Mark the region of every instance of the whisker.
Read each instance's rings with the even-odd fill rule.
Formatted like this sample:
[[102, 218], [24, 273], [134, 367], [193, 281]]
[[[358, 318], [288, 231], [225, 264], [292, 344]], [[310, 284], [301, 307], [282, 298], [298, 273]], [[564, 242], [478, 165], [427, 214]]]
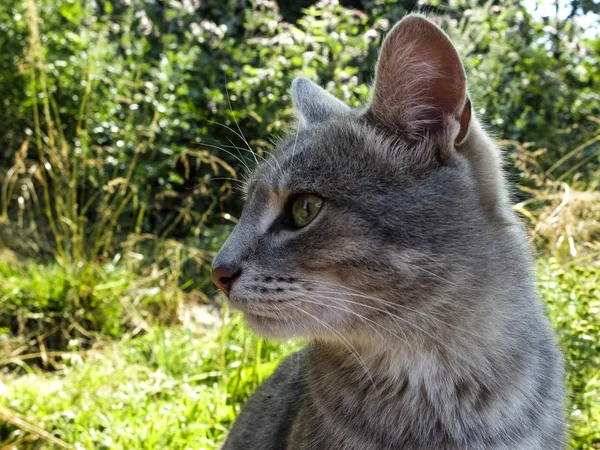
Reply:
[[[331, 305], [327, 305], [328, 307], [332, 307], [336, 309], [342, 309], [349, 312], [363, 320], [368, 321], [371, 328], [378, 334], [379, 334], [383, 341], [386, 342], [383, 336], [379, 330], [375, 329], [371, 323], [376, 325], [380, 328], [389, 333], [393, 336], [397, 338], [401, 341], [407, 344], [410, 349], [414, 351], [414, 348], [407, 336], [404, 329], [400, 327], [399, 331], [402, 333], [402, 337], [393, 331], [379, 323], [369, 318], [347, 308], [340, 308], [339, 306]], [[347, 300], [342, 298], [336, 297], [325, 296], [319, 293], [315, 294], [321, 299], [337, 301], [338, 303]], [[318, 304], [322, 306], [322, 304], [317, 302], [312, 302]], [[395, 319], [393, 315], [391, 319]], [[304, 298], [301, 300], [305, 300]]]
[[273, 166], [271, 162], [273, 161], [277, 164], [279, 172], [281, 172], [281, 168], [279, 164], [279, 163], [275, 157], [271, 157], [268, 159], [248, 149], [235, 146], [232, 141], [228, 139], [231, 145], [229, 146], [223, 146], [226, 148], [234, 148], [240, 151], [250, 152], [253, 155], [257, 165], [259, 164], [258, 159], [257, 161], [256, 156], [260, 157], [272, 170], [277, 172], [276, 168]]
[[[218, 149], [220, 150], [224, 148], [229, 148], [237, 150], [238, 152], [244, 152], [252, 154], [254, 156], [258, 156], [264, 160], [265, 158], [257, 153], [246, 148], [237, 146], [229, 139], [226, 140], [232, 145], [224, 145], [219, 142], [219, 146], [206, 143], [200, 140], [195, 140], [191, 142], [197, 145], [202, 145]], [[241, 158], [241, 153], [239, 155]], [[258, 163], [255, 158], [256, 163]]]
[[277, 168], [276, 172], [280, 174], [283, 174], [284, 172], [277, 158], [274, 154], [270, 153], [268, 153], [268, 158], [264, 158], [265, 162], [274, 161], [277, 166]]
[[372, 384], [375, 389], [376, 387], [374, 381], [369, 371], [368, 367], [358, 352], [352, 344], [342, 335], [332, 327], [328, 324], [315, 316], [309, 313], [297, 305], [293, 303], [289, 303], [289, 305], [301, 312], [307, 315], [326, 328], [331, 331], [334, 335], [342, 340], [342, 344], [346, 347], [351, 354], [353, 354], [359, 364], [361, 365]]
[[229, 92], [227, 86], [227, 77], [225, 73], [225, 86], [226, 94], [229, 106], [232, 116], [233, 119], [237, 127], [240, 134], [242, 139], [250, 150], [254, 157], [256, 164], [258, 164], [258, 160], [257, 160], [255, 152], [252, 151], [251, 147], [246, 139], [243, 135], [243, 133], [239, 125], [235, 116], [235, 114], [232, 108]]
[[[376, 297], [366, 295], [359, 291], [337, 283], [313, 280], [301, 280], [312, 283], [316, 285], [321, 284], [330, 285], [344, 290], [358, 297], [372, 300], [399, 310], [403, 309], [410, 312], [418, 314], [429, 319], [432, 319], [439, 323], [455, 329], [464, 333], [480, 338], [483, 337], [479, 334], [455, 325], [445, 321], [432, 313], [428, 313], [400, 304]], [[331, 290], [333, 294], [338, 292]]]
[[231, 181], [239, 183], [244, 184], [244, 181], [236, 178], [230, 177], [212, 177], [204, 181], [201, 183], [206, 183], [211, 181], [224, 180]]
[[424, 334], [439, 344], [446, 350], [448, 350], [456, 356], [460, 360], [467, 359], [455, 351], [452, 347], [448, 345], [438, 338], [421, 327], [410, 321], [389, 311], [369, 305], [363, 303], [357, 302], [352, 301], [345, 298], [339, 298], [339, 300], [371, 309], [375, 311], [381, 312], [385, 314], [394, 319], [400, 320], [404, 324], [415, 329]]
[[[263, 150], [270, 157], [266, 158], [253, 150], [249, 143], [243, 135], [242, 131], [236, 119], [232, 109], [228, 91], [226, 87], [228, 101], [232, 116], [239, 132], [236, 132], [233, 128], [221, 123], [206, 119], [209, 123], [220, 126], [230, 131], [246, 144], [247, 148], [237, 146], [229, 139], [231, 146], [222, 146], [220, 147], [204, 143], [203, 145], [210, 146], [217, 149], [232, 148], [241, 151], [249, 152], [253, 157], [257, 166], [259, 163], [257, 157], [260, 157], [264, 161], [275, 171], [282, 174], [284, 172], [277, 159], [273, 153]], [[248, 166], [242, 161], [248, 173], [252, 172]], [[273, 168], [272, 161], [277, 165], [277, 169]]]
[[252, 156], [257, 167], [259, 165], [259, 161], [258, 160], [255, 152], [250, 148], [245, 148], [236, 146], [231, 139], [227, 137], [227, 141], [231, 144], [228, 146], [222, 146], [224, 147], [237, 149], [239, 153], [240, 152], [244, 151], [250, 153]]
[[[257, 153], [246, 148], [237, 146], [229, 139], [228, 140], [231, 145], [222, 145], [222, 147], [226, 148], [230, 148], [245, 152], [250, 153], [256, 158], [257, 157], [262, 159], [265, 160], [264, 156], [261, 155]], [[258, 161], [255, 162], [258, 164]]]
[[220, 151], [222, 151], [228, 154], [233, 157], [245, 167], [249, 174], [252, 171], [247, 164], [245, 160], [240, 156], [242, 155], [236, 155], [232, 152], [228, 150], [227, 150], [221, 146], [214, 145], [198, 141], [196, 141], [193, 143], [211, 148], [214, 148]]
[[[295, 152], [296, 147], [300, 129], [301, 127], [301, 123], [302, 123], [299, 119], [297, 126], [296, 133], [292, 150], [291, 162], [290, 166], [293, 167]], [[299, 105], [298, 109], [301, 110], [302, 108], [302, 100], [300, 97], [299, 101]]]
[[440, 275], [430, 271], [416, 264], [409, 262], [407, 262], [410, 266], [428, 274], [445, 282], [453, 286], [457, 285], [453, 282], [445, 278]]
[[222, 127], [226, 129], [231, 132], [243, 141], [247, 145], [250, 152], [254, 154], [253, 150], [252, 149], [249, 145], [245, 138], [232, 128], [226, 125], [219, 122], [207, 119], [206, 119], [208, 123], [212, 124], [213, 125], [217, 125]]
[[[362, 320], [365, 320], [376, 325], [393, 334], [390, 330], [385, 329], [382, 325], [358, 313], [347, 308], [335, 305], [326, 305], [329, 307], [340, 310], [344, 311], [358, 317]], [[313, 300], [316, 300], [312, 295], [310, 300], [306, 297], [298, 298], [299, 301], [303, 301], [307, 303], [314, 304], [319, 306], [323, 306], [323, 304]], [[384, 340], [384, 337], [379, 330], [370, 325], [373, 330]], [[336, 300], [336, 298], [318, 295], [319, 298], [326, 299]]]
[[[323, 296], [323, 298], [332, 299], [342, 302], [345, 302], [351, 304], [356, 305], [370, 309], [374, 311], [384, 313], [394, 319], [399, 321], [404, 324], [408, 323], [410, 325], [416, 328], [420, 331], [425, 331], [413, 324], [406, 319], [396, 315], [391, 312], [384, 309], [358, 302], [350, 300], [344, 297], [331, 297]], [[399, 339], [406, 339], [406, 337], [402, 338], [396, 335]], [[388, 331], [393, 334], [390, 330], [386, 330]]]
[[[340, 301], [344, 301], [348, 303], [357, 305], [380, 312], [384, 313], [390, 317], [395, 318], [399, 320], [404, 324], [415, 329], [424, 334], [430, 338], [435, 342], [441, 345], [442, 348], [449, 351], [455, 355], [459, 360], [465, 360], [466, 358], [458, 353], [450, 346], [445, 343], [444, 342], [421, 327], [396, 314], [384, 309], [358, 302], [353, 301], [342, 297], [338, 297]], [[375, 300], [378, 299], [374, 297], [371, 299]]]

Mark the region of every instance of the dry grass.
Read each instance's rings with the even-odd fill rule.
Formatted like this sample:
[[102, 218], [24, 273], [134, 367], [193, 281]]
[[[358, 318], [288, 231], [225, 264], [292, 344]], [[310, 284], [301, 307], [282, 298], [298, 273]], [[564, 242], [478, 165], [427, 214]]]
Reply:
[[[593, 256], [600, 254], [600, 180], [593, 176], [587, 178], [591, 181], [584, 182], [579, 171], [599, 158], [600, 126], [596, 133], [589, 139], [566, 154], [548, 169], [544, 169], [539, 161], [546, 149], [537, 149], [531, 144], [524, 144], [512, 141], [504, 141], [503, 144], [516, 150], [512, 155], [515, 165], [525, 176], [528, 184], [518, 184], [518, 189], [525, 193], [529, 198], [515, 205], [515, 209], [525, 216], [531, 223], [530, 230], [532, 242], [540, 249], [545, 249], [567, 259], [578, 257], [590, 257], [593, 263]], [[600, 119], [592, 117], [588, 119], [600, 124]], [[591, 149], [585, 157], [584, 152]], [[596, 173], [600, 174], [600, 165]]]

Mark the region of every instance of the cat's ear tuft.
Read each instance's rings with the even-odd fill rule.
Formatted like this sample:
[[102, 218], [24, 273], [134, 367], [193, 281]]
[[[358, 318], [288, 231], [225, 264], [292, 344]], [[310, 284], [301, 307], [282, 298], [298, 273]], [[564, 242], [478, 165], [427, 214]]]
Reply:
[[341, 116], [347, 114], [350, 109], [346, 104], [327, 92], [322, 88], [308, 79], [299, 77], [295, 79], [292, 84], [291, 89], [292, 98], [294, 106], [299, 117], [305, 124], [312, 124], [326, 121], [331, 119], [336, 116]]
[[466, 75], [459, 56], [451, 41], [439, 27], [421, 16], [410, 15], [399, 22], [385, 38], [377, 65], [375, 81], [371, 102], [366, 112], [367, 118], [388, 129], [417, 137], [444, 130], [451, 124], [455, 144], [460, 144], [464, 139], [468, 131], [471, 114], [467, 93]]

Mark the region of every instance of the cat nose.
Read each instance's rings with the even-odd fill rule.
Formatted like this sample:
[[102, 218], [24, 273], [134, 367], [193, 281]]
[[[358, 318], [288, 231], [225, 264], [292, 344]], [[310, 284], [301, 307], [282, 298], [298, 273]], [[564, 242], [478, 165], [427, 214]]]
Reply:
[[241, 271], [237, 267], [222, 265], [218, 265], [213, 268], [211, 274], [212, 279], [216, 286], [220, 289], [227, 295], [228, 295], [231, 289], [232, 285], [235, 280], [239, 275]]

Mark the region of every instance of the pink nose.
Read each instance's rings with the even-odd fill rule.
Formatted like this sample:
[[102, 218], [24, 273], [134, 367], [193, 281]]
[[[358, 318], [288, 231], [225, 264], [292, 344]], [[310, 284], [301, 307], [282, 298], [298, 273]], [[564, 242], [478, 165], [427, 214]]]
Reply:
[[239, 270], [227, 267], [221, 266], [217, 266], [212, 269], [211, 277], [213, 281], [218, 288], [228, 295], [231, 289], [232, 285], [234, 281], [239, 275]]

